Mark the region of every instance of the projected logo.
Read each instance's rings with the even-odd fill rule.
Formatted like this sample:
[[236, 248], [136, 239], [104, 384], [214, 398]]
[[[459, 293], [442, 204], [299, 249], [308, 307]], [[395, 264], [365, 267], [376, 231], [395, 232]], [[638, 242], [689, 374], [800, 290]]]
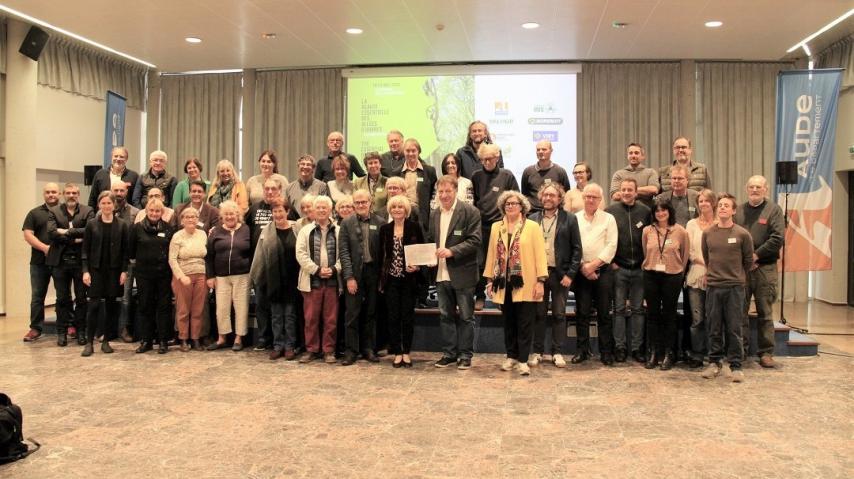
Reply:
[[533, 141], [538, 142], [543, 140], [547, 140], [551, 142], [558, 142], [558, 131], [533, 131]]
[[494, 115], [499, 116], [506, 116], [510, 114], [510, 105], [508, 101], [494, 101]]
[[549, 102], [550, 103], [535, 104], [533, 108], [533, 112], [536, 113], [554, 114], [559, 112], [553, 103]]
[[563, 118], [528, 118], [528, 125], [559, 125], [563, 124]]

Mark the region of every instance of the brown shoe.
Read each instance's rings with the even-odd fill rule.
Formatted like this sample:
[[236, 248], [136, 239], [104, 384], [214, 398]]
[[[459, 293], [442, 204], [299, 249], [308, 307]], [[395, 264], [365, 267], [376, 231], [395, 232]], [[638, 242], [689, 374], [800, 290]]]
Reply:
[[772, 368], [776, 367], [776, 363], [773, 359], [773, 356], [770, 354], [765, 354], [760, 357], [759, 362], [760, 366], [764, 367], [765, 368]]
[[295, 359], [296, 355], [294, 351], [292, 350], [286, 350], [284, 353], [284, 357], [287, 361], [291, 361]]
[[184, 352], [188, 352], [190, 351], [190, 347], [186, 340], [182, 340], [181, 343], [180, 347], [180, 351]]
[[316, 353], [310, 352], [307, 351], [299, 360], [299, 363], [306, 364], [311, 362], [321, 357], [320, 353]]
[[474, 307], [475, 311], [480, 311], [484, 309], [485, 305], [485, 300], [483, 299], [476, 299]]
[[34, 329], [30, 329], [28, 333], [23, 337], [23, 341], [26, 342], [32, 342], [37, 340], [41, 337], [42, 333], [39, 331]]
[[324, 356], [324, 362], [328, 364], [334, 364], [337, 362], [334, 353], [325, 353]]
[[123, 328], [120, 335], [121, 340], [125, 343], [130, 343], [134, 342], [132, 337], [129, 332], [127, 328]]
[[270, 352], [269, 357], [270, 360], [276, 360], [280, 358], [284, 355], [283, 351], [275, 349]]

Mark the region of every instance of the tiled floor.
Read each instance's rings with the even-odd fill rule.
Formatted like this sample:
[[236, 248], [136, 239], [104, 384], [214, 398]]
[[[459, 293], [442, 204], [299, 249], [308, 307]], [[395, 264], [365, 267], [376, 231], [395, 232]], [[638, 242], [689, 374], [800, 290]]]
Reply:
[[[22, 462], [0, 467], [1, 478], [100, 477], [371, 477], [726, 477], [850, 477], [854, 467], [854, 376], [851, 357], [829, 355], [807, 358], [782, 358], [778, 370], [763, 370], [751, 362], [746, 368], [746, 383], [701, 379], [699, 372], [678, 368], [670, 372], [648, 371], [633, 363], [606, 369], [596, 362], [562, 370], [540, 365], [529, 378], [499, 371], [500, 355], [477, 356], [472, 371], [440, 370], [431, 366], [434, 355], [415, 354], [416, 364], [412, 370], [395, 370], [387, 363], [349, 367], [269, 361], [264, 353], [224, 351], [134, 355], [131, 345], [116, 344], [116, 354], [80, 358], [79, 347], [57, 348], [50, 337], [31, 345], [20, 342], [26, 322], [18, 318], [0, 318], [0, 387], [25, 409], [25, 434], [39, 440], [44, 448]], [[843, 331], [854, 330], [850, 309], [814, 304], [788, 315], [791, 323]], [[821, 349], [840, 354], [851, 353], [851, 342], [838, 342]]]

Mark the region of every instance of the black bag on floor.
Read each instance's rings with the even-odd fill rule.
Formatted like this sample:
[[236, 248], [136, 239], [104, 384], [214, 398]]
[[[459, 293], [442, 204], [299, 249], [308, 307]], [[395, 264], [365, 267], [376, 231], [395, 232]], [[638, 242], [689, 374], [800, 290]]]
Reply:
[[31, 439], [28, 439], [35, 445], [34, 449], [30, 450], [28, 445], [23, 441], [22, 424], [22, 412], [19, 406], [13, 404], [11, 400], [6, 394], [0, 393], [0, 464], [3, 464], [16, 461], [25, 457], [39, 449], [40, 445]]

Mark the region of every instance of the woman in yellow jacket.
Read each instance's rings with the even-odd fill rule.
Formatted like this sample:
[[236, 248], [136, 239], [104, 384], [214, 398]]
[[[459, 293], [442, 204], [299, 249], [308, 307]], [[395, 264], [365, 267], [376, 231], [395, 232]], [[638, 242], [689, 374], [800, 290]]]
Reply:
[[487, 293], [495, 304], [499, 305], [503, 315], [505, 344], [507, 357], [501, 368], [506, 372], [516, 367], [521, 375], [529, 376], [530, 372], [527, 362], [532, 343], [536, 303], [543, 300], [544, 283], [548, 276], [545, 242], [542, 230], [537, 223], [525, 218], [532, 208], [526, 197], [517, 191], [504, 191], [497, 200], [497, 207], [504, 217], [492, 226], [483, 276], [487, 278]]
[[216, 168], [216, 176], [210, 189], [208, 197], [208, 202], [213, 206], [218, 208], [221, 203], [230, 200], [235, 202], [238, 206], [240, 210], [241, 218], [245, 215], [249, 207], [248, 193], [244, 183], [240, 179], [235, 170], [233, 165], [229, 160], [223, 159], [218, 162]]

